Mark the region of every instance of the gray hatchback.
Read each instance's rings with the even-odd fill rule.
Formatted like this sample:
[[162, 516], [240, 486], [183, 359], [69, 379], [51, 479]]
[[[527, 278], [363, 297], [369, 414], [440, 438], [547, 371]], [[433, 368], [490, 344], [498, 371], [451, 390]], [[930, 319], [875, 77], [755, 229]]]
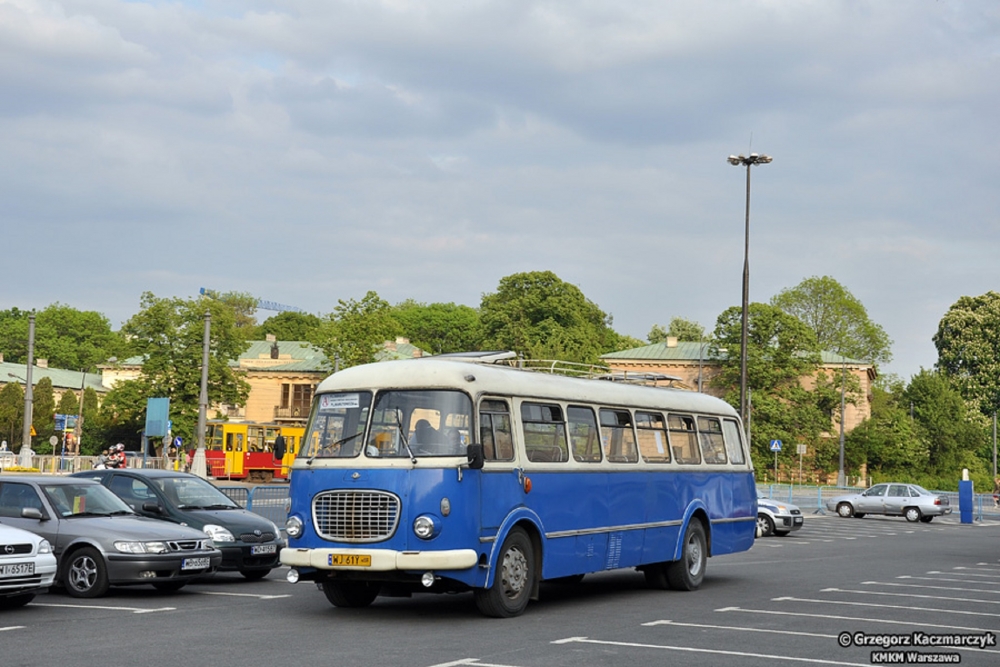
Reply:
[[36, 475], [0, 475], [0, 523], [24, 529], [42, 536], [51, 543], [58, 561], [57, 583], [62, 584], [71, 596], [83, 598], [98, 597], [105, 594], [111, 585], [150, 584], [161, 591], [176, 591], [197, 577], [216, 572], [223, 556], [207, 535], [195, 529], [137, 516], [124, 502], [97, 482], [83, 479]]
[[935, 494], [915, 484], [895, 483], [876, 484], [864, 492], [834, 497], [826, 502], [827, 509], [834, 511], [840, 516], [861, 518], [868, 514], [903, 516], [909, 521], [914, 522], [920, 521], [928, 523], [935, 517], [949, 514], [953, 511], [946, 496]]

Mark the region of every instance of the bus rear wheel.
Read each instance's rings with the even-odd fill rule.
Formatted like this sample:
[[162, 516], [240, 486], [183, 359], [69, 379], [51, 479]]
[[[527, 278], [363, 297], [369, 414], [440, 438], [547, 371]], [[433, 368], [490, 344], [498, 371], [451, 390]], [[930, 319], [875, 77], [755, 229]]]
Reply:
[[327, 580], [322, 583], [322, 588], [329, 602], [336, 607], [353, 608], [361, 608], [369, 606], [380, 593], [381, 584], [369, 582], [347, 581], [340, 582]]
[[509, 618], [521, 614], [527, 606], [535, 578], [535, 557], [530, 538], [521, 528], [512, 528], [501, 548], [493, 583], [489, 588], [474, 590], [475, 603], [482, 614], [496, 618]]
[[701, 522], [692, 518], [685, 532], [680, 560], [671, 562], [666, 565], [666, 575], [669, 586], [675, 590], [691, 591], [699, 588], [703, 580], [707, 561], [707, 542], [704, 528]]

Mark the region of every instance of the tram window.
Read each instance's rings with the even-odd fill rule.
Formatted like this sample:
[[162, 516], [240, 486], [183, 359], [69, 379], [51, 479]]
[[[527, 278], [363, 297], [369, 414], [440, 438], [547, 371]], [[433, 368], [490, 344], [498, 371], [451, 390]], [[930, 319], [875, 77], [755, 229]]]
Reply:
[[717, 418], [703, 417], [698, 417], [698, 429], [704, 463], [710, 464], [723, 464], [727, 462], [724, 440], [721, 425]]
[[485, 460], [506, 461], [513, 460], [513, 444], [509, 409], [506, 401], [490, 399], [480, 402], [480, 440], [484, 450], [484, 456]]
[[561, 407], [556, 405], [521, 403], [521, 415], [524, 443], [528, 460], [538, 462], [563, 462], [568, 460], [568, 449], [565, 425]]
[[623, 462], [632, 463], [638, 461], [638, 454], [635, 436], [632, 426], [631, 414], [626, 410], [600, 409], [601, 432], [604, 443], [606, 459], [611, 462]]
[[694, 416], [670, 413], [668, 417], [669, 436], [675, 461], [682, 464], [699, 464], [701, 459], [697, 439]]
[[644, 460], [651, 463], [669, 463], [671, 459], [665, 423], [662, 415], [658, 413], [642, 412], [637, 411], [635, 415], [637, 432], [640, 451]]
[[728, 419], [723, 421], [723, 432], [727, 451], [730, 462], [734, 464], [743, 464], [745, 461], [743, 453], [742, 440], [740, 436], [740, 430], [736, 421]]
[[593, 410], [587, 407], [570, 406], [567, 410], [569, 428], [568, 432], [574, 459], [581, 462], [600, 462], [602, 458], [600, 434]]

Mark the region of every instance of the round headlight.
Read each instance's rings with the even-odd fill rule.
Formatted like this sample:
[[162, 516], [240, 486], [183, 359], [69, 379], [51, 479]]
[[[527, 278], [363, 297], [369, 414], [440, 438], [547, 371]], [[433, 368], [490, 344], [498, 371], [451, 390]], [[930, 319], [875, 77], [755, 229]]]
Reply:
[[292, 516], [287, 519], [285, 526], [285, 530], [288, 536], [293, 538], [297, 538], [301, 536], [303, 532], [303, 522], [297, 516]]
[[215, 542], [234, 542], [235, 538], [232, 532], [222, 526], [213, 524], [207, 524], [201, 529]]
[[416, 536], [422, 539], [430, 539], [436, 536], [438, 532], [438, 527], [433, 517], [426, 515], [421, 515], [414, 520], [413, 529]]

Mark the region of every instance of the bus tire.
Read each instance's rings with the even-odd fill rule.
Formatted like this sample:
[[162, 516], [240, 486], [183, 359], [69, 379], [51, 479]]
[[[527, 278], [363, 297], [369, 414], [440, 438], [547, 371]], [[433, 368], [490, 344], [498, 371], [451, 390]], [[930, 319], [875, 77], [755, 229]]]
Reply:
[[510, 618], [521, 614], [525, 609], [529, 600], [535, 577], [535, 555], [530, 538], [522, 528], [514, 527], [504, 541], [500, 551], [493, 583], [489, 588], [474, 590], [474, 596], [477, 607], [484, 616], [498, 618]]
[[698, 589], [703, 581], [707, 560], [707, 542], [703, 525], [698, 519], [692, 519], [685, 532], [680, 560], [671, 562], [666, 565], [666, 576], [670, 588], [675, 590], [690, 591]]
[[322, 583], [322, 588], [329, 602], [335, 607], [352, 608], [361, 608], [369, 606], [376, 598], [380, 592], [381, 587], [379, 583], [355, 581], [337, 581], [327, 580]]

